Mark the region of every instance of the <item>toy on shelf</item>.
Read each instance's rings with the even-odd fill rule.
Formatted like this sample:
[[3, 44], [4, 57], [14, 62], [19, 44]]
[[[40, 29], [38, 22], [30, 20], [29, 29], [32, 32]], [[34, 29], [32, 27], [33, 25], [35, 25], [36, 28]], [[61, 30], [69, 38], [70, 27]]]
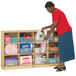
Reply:
[[40, 53], [40, 48], [35, 48], [35, 53]]
[[47, 44], [45, 42], [44, 44], [40, 44], [40, 48], [39, 46], [40, 50], [40, 53], [45, 53], [46, 51]]
[[50, 53], [57, 52], [59, 51], [57, 50], [49, 50]]
[[57, 58], [54, 58], [54, 53], [50, 53], [49, 56], [49, 61], [50, 65], [52, 63], [57, 63]]
[[20, 54], [31, 53], [32, 53], [33, 45], [34, 47], [33, 43], [26, 43], [24, 44], [20, 44]]
[[18, 64], [18, 62], [17, 57], [6, 57], [5, 60], [5, 66], [17, 66]]
[[46, 53], [47, 44], [46, 43], [42, 43], [41, 45], [40, 43], [40, 46], [35, 48], [35, 53]]
[[6, 44], [5, 47], [5, 53], [6, 55], [10, 55], [17, 54], [18, 50], [17, 48], [17, 44]]
[[11, 43], [17, 43], [18, 42], [18, 38], [16, 37], [11, 37]]
[[58, 50], [58, 47], [49, 47], [49, 50]]
[[49, 58], [49, 62], [50, 64], [53, 63], [57, 63], [57, 58]]
[[11, 39], [10, 35], [5, 35], [4, 38], [5, 43], [11, 43]]
[[58, 36], [54, 36], [54, 41], [58, 41]]
[[58, 43], [49, 43], [49, 52], [58, 52], [59, 48], [58, 50]]
[[39, 54], [35, 55], [35, 64], [46, 64], [47, 63], [47, 59], [46, 55], [42, 54]]
[[26, 32], [22, 33], [20, 33], [20, 37], [32, 37], [32, 35], [30, 33]]
[[33, 38], [30, 33], [20, 33], [20, 42], [32, 42]]
[[35, 41], [37, 44], [44, 43], [49, 43], [49, 38], [48, 40], [44, 40], [44, 37], [47, 36], [47, 30], [44, 30], [40, 29], [38, 30], [37, 31], [37, 32], [35, 36]]
[[25, 55], [27, 56], [20, 56], [20, 65], [32, 65], [32, 55], [27, 55], [29, 56]]
[[49, 38], [49, 41], [54, 41], [54, 38], [53, 33], [52, 33]]
[[49, 47], [58, 47], [58, 43], [52, 42], [54, 43], [49, 43]]
[[17, 43], [18, 42], [18, 38], [16, 37], [12, 37], [8, 34], [5, 34], [4, 39], [5, 43]]
[[54, 54], [54, 58], [57, 58], [57, 62], [59, 62], [59, 55], [60, 54], [56, 53]]

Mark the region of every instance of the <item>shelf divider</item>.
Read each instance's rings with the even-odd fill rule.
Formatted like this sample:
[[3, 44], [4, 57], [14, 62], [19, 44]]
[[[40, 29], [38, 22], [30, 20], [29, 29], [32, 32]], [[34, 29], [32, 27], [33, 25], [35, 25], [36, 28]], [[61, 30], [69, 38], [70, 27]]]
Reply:
[[48, 51], [49, 45], [49, 44], [47, 44], [47, 63], [48, 65], [49, 55]]
[[1, 33], [1, 65], [4, 70], [4, 65], [5, 63], [4, 64], [5, 59], [4, 54], [4, 34], [6, 33], [2, 32]]
[[[33, 65], [34, 63], [34, 58], [35, 48], [34, 50], [35, 47], [33, 42], [33, 46], [34, 46], [32, 51], [33, 53]], [[35, 38], [34, 35], [34, 30], [33, 32], [33, 37], [32, 35], [33, 41], [34, 42], [35, 42], [34, 39]]]
[[[19, 45], [21, 44], [18, 44], [18, 62], [19, 66], [20, 64], [20, 46]], [[20, 42], [20, 32], [18, 32], [18, 43]]]

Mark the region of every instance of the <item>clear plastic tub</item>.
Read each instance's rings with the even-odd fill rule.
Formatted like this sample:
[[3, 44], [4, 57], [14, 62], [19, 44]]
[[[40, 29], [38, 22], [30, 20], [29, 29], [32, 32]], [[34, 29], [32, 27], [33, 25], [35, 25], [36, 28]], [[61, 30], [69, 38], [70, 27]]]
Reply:
[[49, 43], [49, 40], [35, 40], [36, 45], [37, 44], [48, 43]]

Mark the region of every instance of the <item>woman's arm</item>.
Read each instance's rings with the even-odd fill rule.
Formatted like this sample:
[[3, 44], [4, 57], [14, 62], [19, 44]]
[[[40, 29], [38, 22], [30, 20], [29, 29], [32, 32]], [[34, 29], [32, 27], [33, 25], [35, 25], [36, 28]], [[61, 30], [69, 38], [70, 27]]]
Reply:
[[54, 28], [55, 29], [58, 22], [59, 21], [54, 21], [56, 22], [53, 22], [52, 26], [51, 24], [51, 29], [50, 30], [47, 34], [47, 36], [43, 39], [47, 40], [51, 34], [52, 33], [54, 32]]
[[48, 28], [49, 28], [53, 27], [50, 25], [49, 26], [43, 27], [42, 30], [44, 30]]

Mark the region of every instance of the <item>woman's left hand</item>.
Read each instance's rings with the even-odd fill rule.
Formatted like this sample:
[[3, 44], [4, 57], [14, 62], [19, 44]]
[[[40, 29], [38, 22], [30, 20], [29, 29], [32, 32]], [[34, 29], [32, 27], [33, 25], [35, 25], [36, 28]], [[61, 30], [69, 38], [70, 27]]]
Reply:
[[49, 36], [45, 36], [44, 39], [44, 40], [48, 40]]

